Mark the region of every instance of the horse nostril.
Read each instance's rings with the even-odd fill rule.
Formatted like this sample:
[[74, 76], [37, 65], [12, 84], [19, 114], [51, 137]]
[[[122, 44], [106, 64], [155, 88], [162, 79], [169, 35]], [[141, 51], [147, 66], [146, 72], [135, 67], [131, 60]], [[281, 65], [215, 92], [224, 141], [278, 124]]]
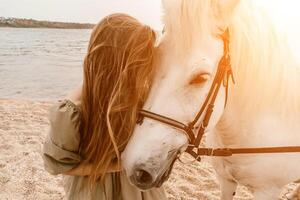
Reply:
[[137, 182], [145, 185], [152, 184], [153, 181], [152, 176], [150, 173], [142, 169], [136, 169], [134, 173], [135, 178]]

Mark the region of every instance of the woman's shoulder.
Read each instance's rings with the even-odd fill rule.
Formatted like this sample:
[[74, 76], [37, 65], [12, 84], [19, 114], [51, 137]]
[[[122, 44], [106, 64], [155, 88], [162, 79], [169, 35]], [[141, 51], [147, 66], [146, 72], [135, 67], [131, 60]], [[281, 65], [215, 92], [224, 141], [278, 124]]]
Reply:
[[66, 100], [61, 100], [54, 104], [50, 109], [49, 115], [50, 127], [50, 135], [52, 140], [56, 142], [57, 145], [66, 148], [64, 149], [72, 150], [76, 151], [78, 147], [80, 136], [79, 132], [81, 119], [80, 103], [75, 103], [68, 99], [64, 99]]
[[54, 104], [51, 108], [50, 111], [53, 111], [51, 110], [62, 112], [60, 111], [67, 112], [72, 112], [76, 113], [80, 115], [80, 109], [81, 103], [80, 101], [76, 101], [69, 99], [62, 99], [64, 100], [59, 100], [55, 103]]
[[75, 123], [80, 123], [81, 111], [81, 103], [78, 101], [76, 102], [69, 99], [63, 99], [65, 100], [60, 100], [55, 103], [51, 106], [49, 114], [50, 122], [52, 119], [56, 119], [57, 117], [62, 118], [68, 118], [68, 117]]
[[58, 174], [66, 172], [70, 170], [79, 164], [81, 160], [81, 157], [78, 152], [79, 151], [80, 137], [79, 126], [80, 128], [80, 106], [71, 101], [66, 99], [59, 101], [53, 105], [50, 109], [49, 115], [49, 119], [50, 123], [49, 132], [45, 140], [43, 147], [43, 157], [44, 163], [46, 170], [52, 174]]

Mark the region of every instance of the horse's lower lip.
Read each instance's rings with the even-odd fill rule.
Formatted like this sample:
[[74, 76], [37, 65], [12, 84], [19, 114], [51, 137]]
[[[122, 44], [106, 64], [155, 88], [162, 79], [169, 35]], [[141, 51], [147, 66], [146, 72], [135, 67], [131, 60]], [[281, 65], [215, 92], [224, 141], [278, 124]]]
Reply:
[[169, 177], [171, 173], [173, 166], [173, 165], [175, 161], [176, 160], [174, 160], [171, 165], [165, 173], [158, 177], [154, 184], [155, 187], [161, 187], [163, 183], [167, 180], [168, 180]]
[[167, 164], [167, 169], [164, 174], [163, 173], [160, 177], [159, 175], [157, 179], [155, 182], [155, 187], [161, 187], [163, 183], [167, 180], [168, 180], [169, 177], [173, 168], [173, 166], [175, 162], [179, 151], [177, 149], [176, 151], [170, 152], [170, 156], [169, 161], [170, 161], [168, 165]]
[[158, 179], [155, 185], [155, 187], [161, 187], [164, 182], [169, 178], [169, 173], [167, 170], [162, 176], [160, 179]]

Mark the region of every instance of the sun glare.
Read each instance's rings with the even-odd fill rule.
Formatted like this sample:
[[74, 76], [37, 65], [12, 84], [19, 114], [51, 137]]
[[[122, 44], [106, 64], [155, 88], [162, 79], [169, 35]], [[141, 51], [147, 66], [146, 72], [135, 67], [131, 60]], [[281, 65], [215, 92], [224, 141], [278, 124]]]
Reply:
[[259, 4], [266, 8], [272, 18], [274, 18], [280, 26], [293, 25], [299, 21], [300, 13], [299, 14], [300, 1], [296, 0], [259, 0], [258, 3]]
[[300, 14], [299, 10], [300, 6], [300, 1], [298, 0], [256, 0], [256, 2], [264, 8], [272, 19], [273, 19], [275, 24], [282, 33], [286, 34], [287, 41], [288, 41], [292, 49], [294, 54], [300, 59], [300, 41], [299, 37], [300, 33]]

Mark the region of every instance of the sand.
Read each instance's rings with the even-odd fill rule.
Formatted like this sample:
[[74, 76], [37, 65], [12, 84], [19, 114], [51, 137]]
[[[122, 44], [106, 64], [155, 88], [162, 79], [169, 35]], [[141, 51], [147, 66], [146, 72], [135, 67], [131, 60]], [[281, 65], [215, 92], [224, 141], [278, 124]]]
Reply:
[[[40, 155], [42, 144], [47, 133], [48, 124], [47, 116], [48, 108], [53, 104], [49, 102], [42, 102], [19, 100], [0, 100], [0, 200], [11, 200], [26, 199], [31, 200], [56, 199], [54, 200], [64, 199], [64, 191], [62, 185], [62, 176], [50, 176], [44, 169], [42, 159]], [[212, 167], [208, 162], [204, 161], [203, 162], [184, 165], [178, 162], [176, 164], [169, 180], [164, 185], [170, 200], [218, 200], [220, 195], [219, 185]], [[239, 187], [235, 200], [249, 200], [254, 199], [250, 191], [243, 187]], [[283, 190], [281, 199], [286, 199], [285, 195], [291, 193], [296, 184], [291, 184]]]

